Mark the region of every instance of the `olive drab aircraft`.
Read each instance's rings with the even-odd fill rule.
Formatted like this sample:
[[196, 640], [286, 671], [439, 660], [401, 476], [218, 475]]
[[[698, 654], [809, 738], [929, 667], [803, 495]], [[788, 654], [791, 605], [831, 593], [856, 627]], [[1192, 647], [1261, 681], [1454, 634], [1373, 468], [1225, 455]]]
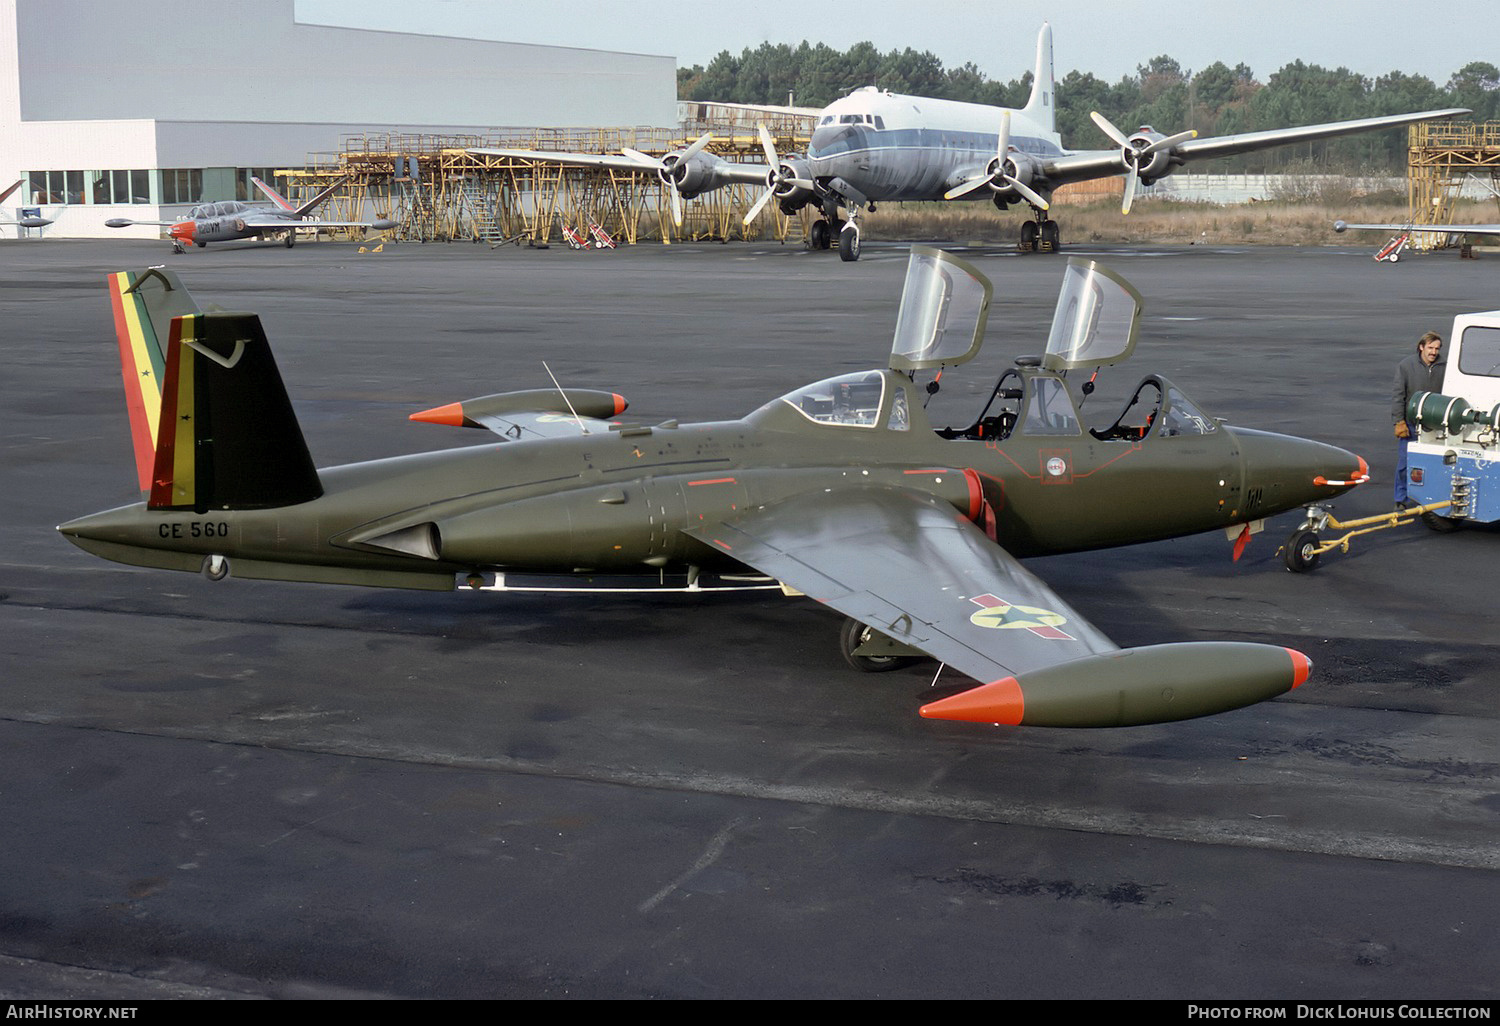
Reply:
[[1080, 416], [1071, 372], [1095, 371], [1128, 359], [1140, 332], [1141, 298], [1121, 276], [1093, 261], [1070, 260], [1043, 353], [1016, 358], [956, 424], [934, 426], [926, 409], [940, 374], [971, 361], [981, 350], [993, 287], [970, 263], [934, 248], [913, 247], [887, 366], [824, 379], [775, 399], [740, 420], [692, 424], [631, 422], [616, 393], [568, 388], [505, 391], [410, 414], [415, 421], [487, 431], [492, 443], [319, 469], [310, 455], [256, 314], [200, 311], [176, 275], [160, 268], [111, 276], [110, 288], [142, 501], [65, 523], [57, 530], [90, 553], [123, 563], [228, 577], [450, 590], [461, 580], [476, 590], [642, 579], [666, 589], [700, 591], [749, 579], [811, 597], [848, 617], [840, 635], [845, 657], [860, 669], [887, 669], [927, 655], [979, 682], [922, 707], [923, 716], [989, 723], [1097, 727], [1170, 721], [1238, 708], [1299, 686], [1311, 668], [1303, 654], [1268, 643], [1195, 642], [1120, 649], [1019, 562], [1026, 557], [1118, 546], [1220, 529], [1246, 537], [1260, 519], [1333, 497], [1368, 477], [1364, 460], [1330, 444], [1224, 425], [1160, 374], [1146, 374], [1118, 414], [1090, 427]]
[[744, 219], [747, 226], [773, 199], [787, 216], [812, 205], [824, 215], [812, 224], [810, 245], [826, 250], [836, 243], [843, 261], [858, 260], [861, 248], [858, 214], [882, 201], [929, 201], [989, 198], [999, 210], [1025, 205], [1034, 215], [1021, 226], [1019, 245], [1023, 251], [1056, 251], [1062, 244], [1060, 225], [1049, 216], [1052, 191], [1067, 183], [1124, 175], [1122, 214], [1130, 212], [1138, 186], [1162, 179], [1189, 162], [1469, 113], [1467, 109], [1453, 108], [1198, 139], [1195, 129], [1167, 135], [1147, 125], [1128, 135], [1096, 111], [1090, 117], [1114, 147], [1096, 150], [1065, 149], [1055, 126], [1055, 88], [1050, 25], [1043, 24], [1038, 37], [1033, 87], [1026, 106], [1017, 109], [898, 94], [867, 85], [821, 109], [731, 104], [722, 106], [815, 118], [806, 154], [779, 157], [767, 130], [758, 130], [767, 164], [733, 163], [706, 152], [712, 133], [660, 158], [627, 149], [619, 155], [476, 148], [471, 153], [656, 173], [669, 191], [676, 225], [682, 224], [682, 200], [731, 184], [763, 184], [766, 190]]
[[202, 203], [191, 208], [184, 219], [173, 221], [153, 221], [113, 218], [105, 222], [108, 227], [119, 228], [137, 225], [167, 226], [174, 253], [184, 253], [188, 244], [202, 248], [211, 242], [224, 242], [256, 238], [281, 237], [286, 247], [292, 248], [297, 230], [314, 231], [326, 228], [371, 228], [380, 232], [395, 227], [395, 222], [388, 219], [369, 221], [330, 221], [310, 219], [312, 212], [330, 197], [345, 179], [339, 179], [299, 206], [295, 205], [258, 177], [252, 177], [253, 184], [269, 197], [271, 205], [234, 200]]

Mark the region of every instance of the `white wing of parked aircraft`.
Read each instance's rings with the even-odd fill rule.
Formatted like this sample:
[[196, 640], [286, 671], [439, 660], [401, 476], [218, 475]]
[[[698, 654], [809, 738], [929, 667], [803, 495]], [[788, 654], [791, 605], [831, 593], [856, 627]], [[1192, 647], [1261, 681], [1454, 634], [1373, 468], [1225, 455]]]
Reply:
[[[23, 228], [37, 228], [44, 227], [53, 223], [52, 219], [37, 217], [24, 217], [16, 220], [0, 217], [0, 225], [11, 225]], [[8, 198], [23, 184], [23, 180], [18, 180], [0, 193], [0, 204]]]
[[[767, 165], [731, 164], [703, 151], [709, 137], [659, 159], [627, 152], [628, 163], [601, 164], [601, 155], [477, 149], [470, 152], [588, 165], [654, 170], [671, 189], [678, 223], [682, 199], [736, 182], [760, 182], [768, 190], [750, 213], [755, 216], [773, 198], [788, 215], [812, 203], [825, 215], [813, 224], [813, 245], [829, 249], [836, 234], [842, 259], [857, 260], [860, 250], [858, 214], [881, 201], [934, 200], [989, 197], [999, 209], [1025, 203], [1035, 215], [1021, 226], [1021, 249], [1053, 251], [1061, 245], [1058, 224], [1048, 216], [1052, 191], [1066, 183], [1123, 175], [1126, 179], [1122, 213], [1128, 213], [1138, 186], [1159, 180], [1189, 162], [1469, 113], [1468, 109], [1454, 108], [1199, 139], [1194, 131], [1166, 135], [1147, 125], [1128, 135], [1096, 112], [1092, 119], [1115, 145], [1099, 150], [1065, 150], [1055, 127], [1055, 88], [1050, 24], [1039, 32], [1032, 93], [1025, 107], [1014, 109], [892, 93], [867, 85], [819, 110], [806, 155], [778, 156], [763, 132]], [[806, 113], [806, 108], [764, 107], [768, 113]]]

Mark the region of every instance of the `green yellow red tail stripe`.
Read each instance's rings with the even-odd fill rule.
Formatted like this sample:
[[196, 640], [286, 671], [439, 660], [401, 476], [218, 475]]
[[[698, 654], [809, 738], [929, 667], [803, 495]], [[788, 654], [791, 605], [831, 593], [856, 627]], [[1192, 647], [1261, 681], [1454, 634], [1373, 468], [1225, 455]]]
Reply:
[[148, 506], [154, 508], [193, 506], [196, 502], [196, 438], [198, 412], [195, 408], [195, 351], [189, 348], [201, 316], [185, 316], [173, 319], [167, 351], [168, 355], [161, 397], [161, 415], [163, 429], [158, 433]]
[[165, 349], [154, 328], [143, 296], [134, 289], [138, 277], [129, 271], [108, 275], [115, 329], [120, 352], [121, 370], [141, 491], [150, 491], [155, 459], [155, 448], [160, 416], [162, 382], [166, 366]]

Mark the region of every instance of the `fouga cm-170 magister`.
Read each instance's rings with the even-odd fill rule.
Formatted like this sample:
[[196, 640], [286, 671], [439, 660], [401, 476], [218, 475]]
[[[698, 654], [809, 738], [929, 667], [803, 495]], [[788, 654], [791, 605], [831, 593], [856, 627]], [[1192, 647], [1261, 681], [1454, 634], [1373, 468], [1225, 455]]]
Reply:
[[1092, 261], [1069, 262], [1045, 352], [1004, 368], [974, 419], [936, 430], [929, 421], [930, 376], [974, 358], [981, 346], [993, 288], [969, 262], [920, 246], [912, 251], [889, 365], [801, 387], [736, 421], [637, 424], [617, 419], [626, 404], [613, 393], [575, 388], [494, 394], [411, 415], [414, 420], [487, 429], [502, 442], [320, 469], [313, 464], [257, 315], [200, 311], [172, 272], [114, 275], [112, 296], [143, 502], [72, 520], [58, 529], [86, 551], [127, 564], [249, 578], [438, 589], [510, 587], [518, 574], [551, 575], [559, 582], [650, 574], [662, 585], [701, 590], [748, 575], [820, 601], [849, 617], [840, 638], [852, 664], [878, 670], [928, 655], [981, 682], [921, 707], [923, 716], [988, 723], [1089, 727], [1157, 723], [1226, 711], [1284, 693], [1304, 682], [1311, 664], [1299, 652], [1266, 643], [1198, 642], [1120, 649], [1019, 563], [1020, 558], [1138, 543], [1216, 529], [1247, 533], [1262, 518], [1333, 497], [1367, 477], [1364, 460], [1316, 441], [1228, 426], [1206, 414], [1164, 376], [1147, 374], [1117, 417], [1091, 428], [1082, 421], [1067, 373], [1114, 364], [1130, 356], [1140, 327], [1141, 297], [1122, 277]]

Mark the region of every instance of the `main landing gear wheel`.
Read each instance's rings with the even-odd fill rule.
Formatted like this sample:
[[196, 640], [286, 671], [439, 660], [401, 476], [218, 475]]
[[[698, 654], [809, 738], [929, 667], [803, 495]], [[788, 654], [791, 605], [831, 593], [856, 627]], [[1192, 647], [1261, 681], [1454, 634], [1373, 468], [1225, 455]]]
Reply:
[[810, 244], [811, 248], [819, 250], [828, 250], [831, 245], [831, 235], [829, 223], [825, 220], [819, 219], [811, 225]]
[[1057, 252], [1060, 248], [1060, 230], [1056, 221], [1048, 220], [1041, 223], [1039, 227], [1040, 243], [1040, 249], [1045, 252]]
[[1022, 225], [1019, 246], [1020, 250], [1033, 252], [1038, 249], [1039, 237], [1039, 230], [1037, 222], [1029, 220]]
[[285, 246], [289, 249], [293, 247], [295, 239], [294, 232], [288, 232], [285, 238]]
[[1317, 551], [1319, 544], [1318, 533], [1310, 530], [1298, 530], [1289, 538], [1284, 548], [1284, 561], [1288, 570], [1295, 572], [1309, 572], [1319, 564], [1320, 555]]
[[878, 633], [871, 628], [855, 620], [846, 618], [840, 633], [840, 650], [846, 662], [852, 667], [863, 672], [886, 672], [912, 665], [918, 661], [916, 657], [906, 656], [872, 656], [855, 654], [855, 650]]
[[859, 257], [861, 248], [860, 234], [857, 228], [852, 223], [845, 225], [840, 234], [839, 248], [841, 260], [848, 262], [857, 261]]

